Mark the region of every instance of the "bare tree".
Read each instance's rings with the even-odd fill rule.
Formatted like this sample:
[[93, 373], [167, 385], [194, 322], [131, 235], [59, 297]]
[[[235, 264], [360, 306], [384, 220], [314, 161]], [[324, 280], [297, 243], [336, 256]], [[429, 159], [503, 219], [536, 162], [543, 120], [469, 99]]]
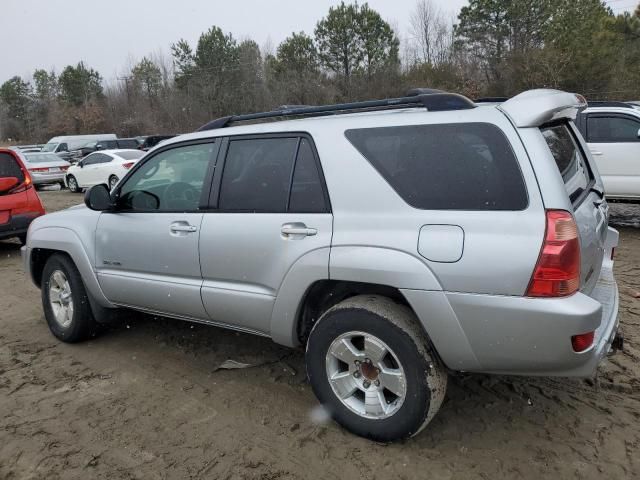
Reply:
[[416, 61], [433, 65], [438, 65], [447, 61], [449, 57], [452, 44], [452, 23], [437, 5], [434, 4], [433, 0], [418, 0], [410, 19], [410, 34], [415, 53]]

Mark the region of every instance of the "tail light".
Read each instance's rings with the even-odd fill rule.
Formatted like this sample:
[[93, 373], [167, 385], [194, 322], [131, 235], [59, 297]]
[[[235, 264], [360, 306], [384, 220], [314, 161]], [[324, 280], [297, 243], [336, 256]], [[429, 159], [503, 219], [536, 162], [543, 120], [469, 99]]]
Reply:
[[65, 171], [66, 172], [69, 168], [69, 166], [61, 166], [60, 169], [61, 171]]
[[136, 163], [134, 162], [126, 162], [128, 163], [123, 163], [122, 165], [125, 169], [129, 169]]
[[583, 352], [592, 346], [594, 340], [595, 332], [590, 332], [578, 335], [572, 336], [571, 339], [573, 350], [578, 353]]
[[569, 212], [560, 210], [547, 210], [546, 215], [546, 232], [540, 255], [532, 276], [526, 295], [532, 297], [562, 297], [571, 295], [578, 290], [580, 282], [580, 246], [577, 225], [573, 217]]
[[49, 172], [49, 168], [33, 168], [29, 169], [30, 172], [39, 173]]

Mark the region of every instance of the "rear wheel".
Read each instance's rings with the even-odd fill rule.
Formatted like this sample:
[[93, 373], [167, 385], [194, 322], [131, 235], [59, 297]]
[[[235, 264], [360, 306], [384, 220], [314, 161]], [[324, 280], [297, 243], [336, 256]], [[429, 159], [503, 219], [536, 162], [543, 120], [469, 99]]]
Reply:
[[97, 331], [97, 325], [91, 310], [86, 291], [81, 276], [72, 260], [68, 256], [60, 254], [54, 254], [47, 261], [43, 270], [41, 290], [42, 302], [46, 320], [53, 335], [62, 341], [69, 343], [79, 342], [94, 335]]
[[439, 409], [445, 395], [447, 380], [446, 370], [435, 355], [411, 310], [384, 297], [367, 295], [347, 299], [326, 312], [313, 327], [308, 340], [306, 354], [307, 373], [316, 396], [336, 421], [353, 433], [378, 441], [387, 442], [415, 435], [425, 427]]
[[79, 189], [78, 183], [76, 179], [73, 175], [71, 175], [67, 177], [67, 184], [69, 188], [70, 191], [75, 193], [80, 192], [80, 187]]
[[109, 189], [112, 190], [114, 189], [117, 184], [119, 180], [117, 176], [113, 175], [109, 177]]

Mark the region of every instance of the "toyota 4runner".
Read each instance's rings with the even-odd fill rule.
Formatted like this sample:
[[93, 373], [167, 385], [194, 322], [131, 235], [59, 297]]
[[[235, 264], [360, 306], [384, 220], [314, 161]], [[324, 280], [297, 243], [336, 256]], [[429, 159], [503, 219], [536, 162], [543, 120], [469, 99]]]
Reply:
[[618, 294], [612, 268], [618, 232], [608, 227], [608, 208], [598, 170], [572, 119], [585, 102], [578, 94], [534, 89], [498, 105], [477, 105], [461, 95], [429, 91], [400, 98], [329, 106], [288, 108], [273, 112], [220, 118], [193, 133], [171, 139], [145, 156], [110, 193], [106, 185], [97, 185], [86, 193], [85, 204], [34, 220], [23, 253], [26, 270], [41, 290], [45, 318], [53, 334], [65, 343], [84, 340], [125, 308], [267, 336], [282, 345], [305, 348], [308, 379], [319, 400], [336, 421], [357, 434], [383, 442], [417, 434], [435, 415], [443, 401], [449, 372], [558, 376], [590, 376], [607, 353], [620, 344], [617, 329]]

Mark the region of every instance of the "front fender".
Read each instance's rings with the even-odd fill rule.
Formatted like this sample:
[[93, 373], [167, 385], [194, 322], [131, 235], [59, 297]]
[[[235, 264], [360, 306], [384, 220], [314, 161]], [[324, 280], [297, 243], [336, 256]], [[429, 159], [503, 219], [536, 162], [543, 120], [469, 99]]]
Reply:
[[115, 308], [104, 295], [98, 283], [92, 263], [90, 258], [86, 251], [80, 238], [73, 230], [63, 227], [42, 227], [30, 232], [27, 245], [24, 252], [24, 263], [28, 273], [34, 281], [32, 256], [35, 249], [44, 249], [58, 251], [69, 255], [78, 269], [83, 280], [85, 287], [92, 298], [101, 306], [107, 308]]

